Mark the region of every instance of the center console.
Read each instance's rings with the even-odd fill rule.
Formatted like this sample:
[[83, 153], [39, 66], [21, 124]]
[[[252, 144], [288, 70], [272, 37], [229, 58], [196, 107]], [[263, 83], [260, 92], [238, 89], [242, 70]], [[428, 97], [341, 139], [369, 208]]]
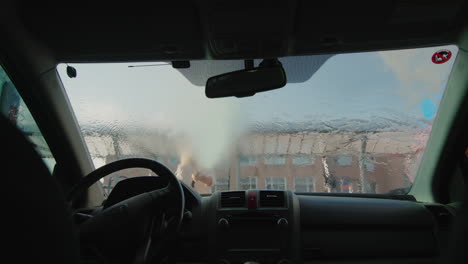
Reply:
[[210, 235], [212, 246], [212, 258], [215, 263], [244, 263], [248, 262], [265, 263], [290, 263], [299, 257], [295, 250], [298, 236], [293, 236], [298, 226], [298, 216], [293, 214], [300, 210], [293, 210], [295, 203], [294, 195], [287, 191], [265, 191], [252, 190], [248, 191], [219, 192], [211, 198], [215, 200], [212, 205], [216, 207], [214, 218], [216, 222]]

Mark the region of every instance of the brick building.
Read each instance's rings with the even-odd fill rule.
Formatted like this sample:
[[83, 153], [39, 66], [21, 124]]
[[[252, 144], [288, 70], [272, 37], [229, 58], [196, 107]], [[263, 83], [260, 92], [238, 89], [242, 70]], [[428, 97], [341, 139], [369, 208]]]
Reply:
[[[363, 133], [333, 133], [297, 132], [295, 133], [252, 133], [239, 139], [229, 152], [227, 162], [221, 163], [215, 168], [202, 171], [213, 178], [214, 185], [208, 187], [199, 182], [195, 182], [195, 189], [202, 194], [220, 190], [255, 189], [287, 189], [299, 192], [352, 192], [383, 193], [411, 186], [428, 136], [421, 137], [421, 133], [399, 132]], [[136, 135], [121, 140], [117, 137], [88, 135], [84, 137], [91, 149], [91, 153], [98, 153], [93, 158], [97, 166], [119, 158], [142, 156], [157, 159], [175, 172], [180, 161], [176, 147], [171, 139], [162, 136]], [[103, 181], [103, 188], [108, 191], [120, 180], [129, 177], [151, 175], [147, 170], [133, 169], [113, 175]]]

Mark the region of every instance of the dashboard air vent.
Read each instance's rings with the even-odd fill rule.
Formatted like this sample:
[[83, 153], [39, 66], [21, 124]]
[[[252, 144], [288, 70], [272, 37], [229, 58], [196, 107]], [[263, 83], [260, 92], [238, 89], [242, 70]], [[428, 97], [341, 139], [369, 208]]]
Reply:
[[221, 207], [225, 208], [244, 207], [245, 207], [245, 203], [246, 199], [244, 191], [236, 191], [232, 192], [222, 192], [221, 195]]
[[285, 205], [285, 192], [281, 191], [260, 191], [260, 198], [259, 196], [260, 207], [284, 207]]

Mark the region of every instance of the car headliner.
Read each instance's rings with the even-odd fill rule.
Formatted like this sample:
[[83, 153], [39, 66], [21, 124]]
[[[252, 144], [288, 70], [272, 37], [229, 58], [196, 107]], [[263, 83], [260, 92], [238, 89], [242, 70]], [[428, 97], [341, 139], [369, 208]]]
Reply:
[[114, 3], [110, 9], [107, 4], [81, 3], [70, 8], [67, 4], [48, 6], [40, 2], [32, 4], [26, 1], [20, 1], [18, 12], [20, 19], [31, 33], [53, 51], [55, 58], [63, 62], [106, 61], [135, 61], [212, 59], [232, 59], [278, 57], [296, 55], [351, 52], [367, 50], [378, 50], [448, 44], [454, 42], [467, 19], [468, 7], [466, 1], [408, 1], [404, 0], [366, 1], [310, 1], [306, 0], [288, 1], [212, 1], [172, 1], [162, 4], [147, 4], [134, 5]]

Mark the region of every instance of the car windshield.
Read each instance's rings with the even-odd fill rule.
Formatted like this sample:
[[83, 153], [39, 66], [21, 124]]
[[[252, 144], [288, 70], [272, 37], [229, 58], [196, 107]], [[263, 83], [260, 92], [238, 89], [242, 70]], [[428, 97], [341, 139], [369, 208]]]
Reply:
[[[211, 193], [215, 191], [259, 189], [291, 190], [297, 192], [386, 193], [407, 193], [413, 183], [458, 50], [457, 46], [445, 46], [414, 49], [346, 54], [302, 56], [279, 58], [285, 68], [288, 84], [280, 89], [259, 93], [251, 97], [210, 99], [205, 96], [204, 86], [208, 77], [244, 68], [244, 62], [240, 60], [224, 61], [208, 60], [191, 62], [190, 68], [176, 69], [168, 62], [140, 63], [90, 63], [68, 64], [77, 70], [77, 78], [67, 76], [67, 64], [58, 64], [58, 71], [76, 115], [95, 168], [119, 159], [138, 157], [155, 159], [169, 167], [180, 179], [200, 193]], [[105, 192], [109, 192], [118, 181], [129, 177], [150, 175], [146, 171], [134, 170], [114, 174], [102, 181]]]

